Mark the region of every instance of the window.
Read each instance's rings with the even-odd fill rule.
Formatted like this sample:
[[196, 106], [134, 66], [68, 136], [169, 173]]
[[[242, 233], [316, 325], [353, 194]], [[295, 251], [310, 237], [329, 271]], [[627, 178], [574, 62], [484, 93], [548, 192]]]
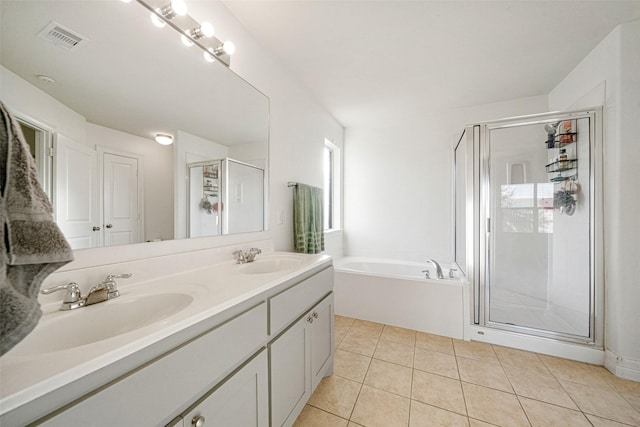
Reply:
[[502, 224], [504, 232], [549, 233], [553, 233], [553, 183], [531, 183], [529, 184], [501, 185], [501, 194]]
[[324, 183], [323, 187], [324, 191], [324, 228], [326, 231], [340, 229], [340, 173], [341, 169], [340, 162], [340, 148], [325, 138], [324, 153]]

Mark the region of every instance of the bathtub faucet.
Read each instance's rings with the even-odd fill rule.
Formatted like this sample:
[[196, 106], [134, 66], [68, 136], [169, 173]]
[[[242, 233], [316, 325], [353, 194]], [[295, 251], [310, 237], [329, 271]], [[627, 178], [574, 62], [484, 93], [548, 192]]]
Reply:
[[442, 269], [438, 262], [433, 259], [427, 259], [427, 261], [425, 262], [433, 264], [436, 269], [436, 274], [438, 279], [444, 279], [444, 277]]

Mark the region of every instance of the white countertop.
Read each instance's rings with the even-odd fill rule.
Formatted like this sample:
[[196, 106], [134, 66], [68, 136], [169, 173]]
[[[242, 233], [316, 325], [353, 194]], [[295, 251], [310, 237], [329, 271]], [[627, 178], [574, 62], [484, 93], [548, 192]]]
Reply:
[[[4, 414], [61, 389], [76, 386], [71, 392], [80, 395], [103, 385], [197, 335], [202, 328], [210, 328], [224, 319], [225, 313], [242, 304], [280, 291], [278, 287], [308, 272], [321, 269], [331, 265], [331, 258], [326, 255], [307, 255], [277, 252], [271, 252], [257, 256], [255, 263], [239, 265], [232, 261], [219, 263], [181, 273], [136, 283], [132, 277], [131, 283], [119, 282], [120, 297], [106, 302], [70, 311], [58, 311], [59, 302], [42, 305], [44, 314], [34, 332], [0, 359], [0, 414]], [[99, 317], [96, 310], [105, 311], [119, 301], [126, 302], [136, 298], [136, 304], [144, 304], [144, 296], [181, 293], [193, 297], [193, 301], [183, 309], [161, 320], [115, 336], [88, 344], [55, 351], [35, 352], [31, 349], [38, 347], [38, 330], [46, 327], [47, 322], [64, 321], [63, 317], [77, 318], [79, 322], [91, 323], [93, 317]], [[283, 258], [300, 259], [299, 266], [285, 268], [276, 272], [255, 274], [245, 274], [240, 271], [250, 265], [256, 267]], [[64, 396], [71, 401], [79, 396]]]

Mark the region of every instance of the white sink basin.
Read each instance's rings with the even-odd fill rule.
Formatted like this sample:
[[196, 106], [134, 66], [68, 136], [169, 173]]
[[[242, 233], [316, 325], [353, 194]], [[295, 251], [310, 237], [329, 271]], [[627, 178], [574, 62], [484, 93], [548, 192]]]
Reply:
[[239, 272], [246, 274], [264, 274], [273, 273], [281, 271], [295, 269], [301, 266], [303, 262], [301, 259], [292, 257], [277, 257], [279, 258], [265, 259], [257, 259], [251, 263], [245, 264], [240, 267]]
[[186, 308], [194, 301], [193, 297], [187, 294], [179, 293], [164, 293], [140, 296], [126, 296], [78, 309], [62, 312], [58, 312], [44, 316], [34, 331], [8, 353], [7, 356], [27, 356], [35, 354], [48, 353], [78, 347], [115, 337], [164, 320]]

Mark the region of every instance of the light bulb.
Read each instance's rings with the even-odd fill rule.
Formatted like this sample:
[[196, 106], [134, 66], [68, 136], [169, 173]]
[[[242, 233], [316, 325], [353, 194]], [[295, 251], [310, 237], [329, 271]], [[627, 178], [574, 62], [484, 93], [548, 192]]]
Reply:
[[223, 44], [222, 48], [225, 53], [229, 55], [233, 55], [234, 54], [236, 49], [234, 44], [233, 43], [229, 41], [225, 41]]
[[154, 13], [152, 12], [150, 15], [151, 20], [154, 25], [159, 28], [163, 28], [166, 24], [165, 22]]
[[214, 52], [213, 48], [209, 48], [206, 52], [203, 53], [203, 56], [206, 61], [210, 63], [211, 63], [215, 62]]
[[172, 144], [173, 140], [173, 136], [166, 134], [156, 134], [155, 139], [155, 141], [162, 145], [168, 145]]
[[172, 0], [170, 6], [171, 4], [171, 8], [175, 13], [175, 14], [179, 16], [183, 16], [187, 14], [187, 6], [184, 0]]
[[208, 22], [204, 22], [200, 25], [199, 29], [202, 35], [203, 36], [209, 38], [214, 36], [214, 28], [212, 24]]
[[190, 40], [188, 36], [183, 34], [182, 36], [181, 34], [181, 40], [184, 45], [188, 47], [192, 46], [193, 44], [194, 43]]

